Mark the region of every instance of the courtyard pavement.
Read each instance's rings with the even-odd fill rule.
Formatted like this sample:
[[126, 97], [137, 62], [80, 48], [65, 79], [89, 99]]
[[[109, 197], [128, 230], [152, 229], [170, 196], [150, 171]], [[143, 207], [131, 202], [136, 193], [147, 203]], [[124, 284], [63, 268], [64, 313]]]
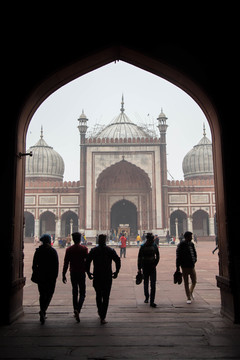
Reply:
[[195, 292], [195, 299], [190, 306], [186, 302], [183, 285], [173, 285], [173, 274], [175, 270], [175, 262], [176, 246], [160, 246], [160, 262], [158, 266], [156, 300], [157, 308], [153, 309], [148, 304], [144, 304], [143, 285], [135, 285], [135, 278], [137, 271], [137, 260], [138, 248], [127, 248], [127, 257], [122, 259], [122, 266], [118, 278], [113, 283], [106, 325], [100, 325], [95, 304], [95, 294], [91, 281], [87, 278], [87, 294], [81, 314], [81, 322], [77, 324], [73, 316], [70, 279], [68, 274], [68, 282], [64, 285], [61, 280], [61, 274], [65, 249], [57, 249], [60, 262], [60, 270], [55, 293], [48, 311], [48, 317], [44, 325], [40, 324], [37, 286], [30, 281], [32, 260], [35, 248], [33, 244], [25, 244], [24, 255], [26, 285], [24, 289], [24, 316], [14, 323], [0, 328], [0, 359], [141, 359], [240, 359], [240, 325], [235, 325], [220, 315], [220, 296], [215, 277], [218, 272], [218, 256], [216, 251], [213, 256], [212, 251], [215, 246], [215, 242], [202, 242], [197, 244], [198, 261], [196, 266], [197, 276], [197, 284]]

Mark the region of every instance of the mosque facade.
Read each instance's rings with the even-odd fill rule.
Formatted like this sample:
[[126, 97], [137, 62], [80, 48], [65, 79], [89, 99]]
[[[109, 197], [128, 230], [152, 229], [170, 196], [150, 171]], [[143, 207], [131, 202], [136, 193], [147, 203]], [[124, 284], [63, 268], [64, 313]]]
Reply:
[[145, 129], [131, 121], [125, 112], [123, 98], [119, 114], [109, 124], [88, 137], [88, 120], [83, 111], [78, 120], [78, 127], [80, 135], [80, 180], [76, 182], [63, 182], [64, 162], [61, 156], [50, 146], [44, 141], [42, 130], [39, 141], [28, 150], [34, 156], [26, 158], [25, 213], [25, 238], [30, 239], [38, 237], [43, 233], [48, 232], [56, 239], [66, 238], [73, 231], [83, 231], [87, 238], [94, 238], [98, 233], [117, 234], [124, 229], [132, 238], [146, 230], [165, 238], [168, 231], [170, 235], [177, 237], [187, 230], [194, 232], [199, 237], [212, 237], [216, 234], [214, 181], [213, 172], [212, 145], [204, 130], [202, 139], [185, 156], [182, 163], [184, 180], [178, 181], [174, 180], [170, 181], [167, 177], [167, 117], [162, 111], [157, 119], [158, 135], [149, 132]]

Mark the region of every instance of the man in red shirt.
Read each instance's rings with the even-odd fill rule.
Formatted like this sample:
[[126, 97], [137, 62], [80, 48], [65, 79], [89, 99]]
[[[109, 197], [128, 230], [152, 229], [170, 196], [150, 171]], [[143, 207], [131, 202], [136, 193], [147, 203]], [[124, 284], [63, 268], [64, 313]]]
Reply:
[[75, 244], [66, 249], [65, 255], [62, 275], [62, 279], [63, 283], [67, 283], [66, 273], [70, 262], [70, 274], [72, 286], [72, 298], [74, 311], [74, 315], [77, 322], [80, 322], [79, 314], [81, 310], [86, 294], [86, 285], [85, 264], [88, 253], [88, 250], [86, 246], [80, 245], [81, 238], [81, 234], [78, 232], [76, 232], [71, 235]]
[[125, 259], [126, 257], [126, 244], [127, 240], [125, 236], [123, 234], [120, 239], [121, 244], [120, 247], [120, 257], [121, 259], [123, 254]]

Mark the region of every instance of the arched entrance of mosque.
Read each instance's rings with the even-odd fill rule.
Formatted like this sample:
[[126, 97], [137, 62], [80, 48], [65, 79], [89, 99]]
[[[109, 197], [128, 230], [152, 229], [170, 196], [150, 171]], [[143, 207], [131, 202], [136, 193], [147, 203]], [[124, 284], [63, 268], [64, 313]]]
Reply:
[[35, 223], [34, 219], [34, 215], [31, 213], [27, 211], [25, 211], [24, 214], [25, 224], [24, 231], [24, 235], [25, 241], [32, 240], [34, 236], [34, 223]]
[[[135, 65], [167, 80], [179, 87], [191, 96], [200, 106], [208, 120], [212, 130], [215, 179], [216, 202], [218, 225], [218, 237], [220, 253], [220, 275], [218, 278], [218, 285], [221, 289], [222, 303], [222, 313], [232, 317], [236, 321], [240, 321], [239, 295], [239, 287], [237, 287], [233, 293], [230, 287], [231, 281], [235, 279], [234, 274], [230, 274], [229, 261], [229, 247], [230, 241], [227, 237], [227, 219], [224, 181], [223, 172], [223, 166], [226, 162], [223, 161], [222, 149], [222, 135], [220, 129], [220, 122], [215, 108], [210, 98], [204, 90], [198, 84], [182, 71], [180, 67], [168, 65], [172, 62], [162, 61], [150, 56], [123, 46], [115, 45], [103, 50], [97, 50], [91, 55], [87, 55], [69, 66], [64, 65], [57, 70], [53, 75], [47, 77], [31, 93], [22, 107], [22, 111], [16, 121], [16, 134], [14, 146], [14, 154], [24, 153], [28, 126], [34, 113], [44, 100], [51, 94], [59, 88], [74, 79], [113, 61], [123, 60]], [[22, 262], [22, 253], [18, 249], [22, 248], [23, 239], [24, 193], [24, 184], [25, 162], [20, 158], [12, 163], [15, 182], [12, 213], [14, 214], [13, 225], [11, 229], [11, 248], [10, 250], [13, 255], [11, 278], [7, 288], [14, 287], [14, 294], [9, 295], [9, 290], [6, 294], [10, 305], [8, 313], [3, 316], [6, 322], [13, 321], [21, 312], [22, 305], [21, 301], [24, 283], [23, 269], [20, 265]], [[15, 285], [16, 281], [18, 284], [17, 288]], [[234, 283], [237, 286], [236, 280]]]
[[187, 217], [186, 213], [181, 210], [177, 210], [173, 212], [170, 217], [170, 235], [177, 237], [179, 236], [186, 231], [187, 231]]
[[203, 210], [200, 209], [193, 213], [192, 218], [193, 233], [197, 235], [198, 236], [208, 236], [209, 234], [209, 216], [207, 212]]
[[78, 215], [72, 211], [69, 210], [62, 215], [61, 220], [61, 237], [66, 237], [72, 233], [78, 231]]
[[[95, 207], [94, 211], [96, 228], [100, 231], [109, 231], [118, 224], [128, 224], [131, 219], [132, 228], [131, 231], [134, 236], [139, 228], [146, 229], [153, 228], [152, 203], [151, 198], [152, 194], [150, 180], [147, 174], [139, 167], [125, 160], [123, 160], [105, 168], [99, 175], [96, 183], [95, 200]], [[117, 209], [119, 212], [119, 221], [117, 218]], [[124, 209], [128, 211], [124, 215]], [[128, 215], [128, 221], [126, 215]]]
[[53, 238], [54, 240], [55, 234], [55, 214], [50, 211], [44, 211], [40, 216], [40, 234], [42, 234], [46, 233], [50, 234]]
[[118, 233], [118, 229], [125, 225], [125, 226], [129, 227], [130, 233], [131, 236], [135, 236], [137, 233], [137, 209], [135, 205], [131, 202], [127, 200], [124, 199], [117, 202], [112, 206], [111, 211], [111, 230], [114, 230], [116, 234]]

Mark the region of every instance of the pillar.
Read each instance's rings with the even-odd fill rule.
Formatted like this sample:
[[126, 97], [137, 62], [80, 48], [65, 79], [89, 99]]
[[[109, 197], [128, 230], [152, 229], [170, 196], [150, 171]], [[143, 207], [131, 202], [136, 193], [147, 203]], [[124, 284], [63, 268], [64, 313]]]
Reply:
[[39, 240], [40, 234], [40, 221], [39, 219], [35, 219], [34, 230], [35, 238], [36, 236]]
[[158, 118], [157, 117], [158, 123], [158, 127], [160, 134], [160, 173], [161, 177], [162, 197], [162, 221], [163, 221], [162, 225], [164, 229], [166, 229], [168, 225], [168, 195], [167, 174], [167, 162], [166, 141], [166, 133], [168, 125], [166, 123], [167, 118], [162, 109], [161, 108], [161, 112]]
[[192, 216], [191, 216], [187, 218], [187, 227], [188, 231], [193, 232], [193, 221]]
[[215, 229], [214, 222], [214, 218], [210, 217], [209, 218], [209, 236], [215, 236]]

